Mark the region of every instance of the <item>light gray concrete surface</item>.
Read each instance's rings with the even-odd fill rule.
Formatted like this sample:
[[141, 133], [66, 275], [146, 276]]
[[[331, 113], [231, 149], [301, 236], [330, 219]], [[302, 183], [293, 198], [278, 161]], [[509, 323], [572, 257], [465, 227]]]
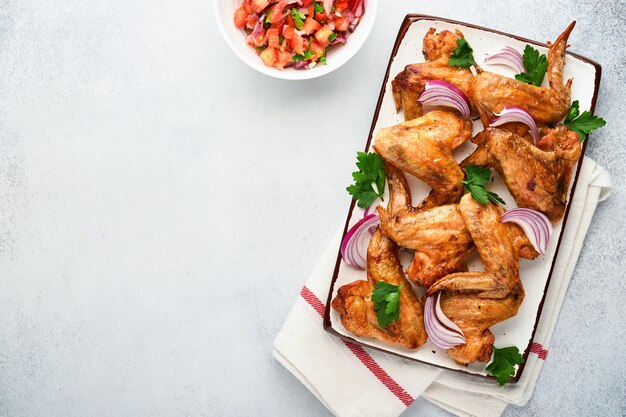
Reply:
[[[551, 39], [573, 19], [578, 20], [570, 48], [603, 64], [603, 77], [597, 111], [609, 124], [591, 137], [587, 153], [613, 173], [615, 194], [599, 206], [579, 261], [535, 395], [525, 408], [508, 407], [505, 416], [613, 416], [626, 415], [624, 305], [626, 297], [626, 201], [625, 78], [626, 3], [622, 1], [382, 1], [376, 26], [364, 48], [339, 71], [320, 79], [295, 83], [266, 78], [241, 63], [222, 41], [213, 21], [211, 1], [120, 0], [82, 1], [3, 0], [0, 11], [0, 415], [13, 417], [136, 416], [328, 416], [328, 412], [306, 389], [271, 357], [271, 344], [313, 264], [344, 217], [349, 200], [344, 190], [350, 178], [355, 151], [363, 147], [393, 41], [405, 12], [416, 12], [458, 19], [541, 40]], [[405, 416], [447, 416], [445, 412], [419, 398]]]

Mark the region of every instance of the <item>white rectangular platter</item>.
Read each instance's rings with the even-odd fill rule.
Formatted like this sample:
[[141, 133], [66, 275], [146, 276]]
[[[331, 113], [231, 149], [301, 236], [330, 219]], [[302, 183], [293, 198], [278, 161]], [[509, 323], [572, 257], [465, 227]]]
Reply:
[[[547, 54], [548, 50], [544, 44], [464, 23], [429, 16], [407, 15], [401, 28], [393, 52], [366, 147], [366, 151], [370, 151], [379, 130], [404, 121], [404, 114], [396, 112], [391, 89], [391, 81], [406, 65], [425, 61], [422, 52], [422, 42], [425, 34], [432, 27], [438, 31], [460, 29], [473, 49], [476, 62], [485, 70], [512, 77], [516, 74], [512, 69], [499, 65], [484, 64], [485, 57], [505, 46], [510, 46], [521, 52], [527, 44], [531, 44], [543, 54]], [[576, 165], [568, 193], [568, 204], [564, 220], [556, 224], [546, 254], [532, 261], [521, 260], [520, 276], [526, 292], [526, 296], [516, 316], [490, 328], [496, 338], [495, 347], [517, 346], [526, 360], [529, 353], [532, 340], [559, 247], [563, 229], [566, 225], [574, 185], [578, 177], [579, 166]], [[429, 364], [479, 375], [487, 375], [485, 363], [476, 363], [466, 366], [457, 365], [443, 349], [439, 349], [429, 341], [418, 350], [408, 350], [369, 338], [357, 337], [344, 329], [338, 313], [327, 306], [324, 328], [330, 332], [364, 345]], [[566, 79], [573, 78], [572, 100], [579, 100], [581, 110], [594, 110], [601, 69], [599, 65], [583, 57], [568, 52], [564, 74]], [[366, 280], [366, 272], [347, 265], [339, 255], [329, 294], [329, 301], [334, 298], [339, 287], [357, 280]], [[507, 210], [516, 207], [515, 202], [499, 175], [493, 171], [494, 182], [488, 187], [505, 200]], [[427, 185], [408, 175], [414, 204], [418, 204], [430, 191]], [[345, 231], [363, 217], [364, 211], [352, 202]], [[469, 141], [454, 152], [456, 160], [460, 162], [476, 148]], [[480, 259], [475, 254], [468, 262], [469, 271], [483, 270]], [[400, 255], [405, 271], [412, 258], [410, 254], [401, 251]], [[480, 120], [475, 120], [473, 134], [483, 130]], [[516, 382], [524, 369], [521, 365], [511, 382]], [[554, 28], [554, 40], [564, 28]], [[418, 298], [423, 294], [422, 290], [415, 288]], [[584, 36], [574, 30], [571, 36]], [[386, 194], [383, 206], [388, 199]]]

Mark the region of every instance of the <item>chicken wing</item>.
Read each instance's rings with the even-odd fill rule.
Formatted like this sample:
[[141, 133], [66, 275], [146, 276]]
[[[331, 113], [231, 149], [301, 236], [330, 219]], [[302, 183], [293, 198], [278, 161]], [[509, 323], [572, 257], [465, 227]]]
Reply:
[[509, 191], [519, 206], [541, 211], [554, 223], [563, 217], [567, 199], [567, 192], [571, 177], [573, 167], [581, 156], [582, 147], [577, 135], [561, 125], [555, 128], [543, 128], [542, 136], [536, 147], [517, 134], [499, 128], [487, 128], [471, 140], [479, 147], [467, 158], [462, 162], [463, 166], [470, 164], [495, 168], [503, 178]]
[[429, 80], [444, 80], [456, 86], [469, 96], [470, 87], [473, 77], [471, 70], [467, 68], [453, 67], [448, 65], [449, 58], [457, 46], [457, 40], [463, 38], [462, 32], [456, 29], [454, 33], [446, 30], [436, 34], [435, 28], [431, 28], [424, 37], [423, 44], [423, 55], [428, 62], [407, 65], [404, 70], [399, 73], [392, 82], [392, 91], [397, 111], [404, 109], [405, 120], [410, 120], [423, 115], [422, 106], [418, 99]]
[[479, 74], [472, 81], [470, 91], [470, 97], [478, 111], [484, 126], [488, 126], [494, 117], [494, 113], [498, 113], [508, 106], [518, 106], [529, 112], [538, 124], [545, 125], [558, 122], [564, 118], [569, 110], [571, 98], [571, 79], [563, 83], [563, 70], [565, 63], [565, 54], [568, 38], [576, 22], [572, 22], [553, 44], [549, 43], [547, 74], [549, 82], [549, 87], [545, 88], [527, 84], [512, 78], [486, 71]]
[[451, 152], [471, 137], [472, 129], [472, 123], [468, 120], [464, 120], [450, 112], [436, 110], [429, 112], [425, 115], [416, 119], [383, 129], [377, 134], [374, 148], [383, 159], [397, 168], [422, 180], [432, 187], [432, 191], [418, 206], [417, 210], [425, 210], [445, 204], [458, 202], [463, 192], [463, 188], [460, 182], [465, 176]]
[[[369, 244], [367, 254], [367, 271], [368, 281], [357, 281], [340, 287], [331, 305], [340, 314], [342, 323], [345, 329], [359, 336], [372, 338], [406, 347], [412, 349], [417, 349], [425, 343], [427, 338], [423, 323], [423, 310], [422, 305], [413, 292], [411, 285], [405, 277], [398, 257], [396, 244], [377, 228]], [[376, 282], [384, 282], [395, 285], [401, 285], [399, 305], [399, 320], [390, 324], [385, 329], [379, 326], [373, 302], [371, 298]]]
[[415, 251], [413, 260], [407, 271], [409, 278], [419, 285], [427, 288], [440, 278], [449, 274], [465, 270], [464, 261], [474, 250], [473, 242], [457, 204], [451, 204], [420, 211], [411, 206], [411, 193], [406, 178], [403, 173], [386, 162], [385, 167], [390, 196], [387, 208], [377, 207], [383, 232], [401, 246]]
[[445, 315], [461, 328], [466, 338], [467, 343], [448, 350], [449, 355], [458, 363], [465, 364], [477, 361], [486, 362], [490, 359], [495, 338], [488, 328], [494, 325], [516, 315], [524, 297], [524, 289], [519, 277], [519, 250], [511, 233], [514, 229], [499, 221], [504, 209], [492, 204], [483, 205], [475, 201], [470, 194], [466, 194], [461, 200], [459, 207], [468, 229], [473, 238], [484, 267], [484, 272], [462, 272], [449, 275], [439, 280], [427, 290], [427, 296], [442, 291], [441, 307]]

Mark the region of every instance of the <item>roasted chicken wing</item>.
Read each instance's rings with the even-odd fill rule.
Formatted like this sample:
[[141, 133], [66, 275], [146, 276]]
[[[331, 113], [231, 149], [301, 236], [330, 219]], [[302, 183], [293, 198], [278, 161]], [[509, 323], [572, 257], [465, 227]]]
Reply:
[[399, 73], [392, 82], [392, 91], [397, 111], [404, 109], [405, 120], [410, 120], [422, 115], [422, 106], [418, 99], [429, 80], [444, 80], [456, 86], [469, 96], [470, 87], [473, 77], [471, 70], [467, 68], [453, 67], [448, 65], [449, 58], [457, 46], [457, 40], [463, 38], [461, 31], [455, 29], [455, 33], [445, 30], [437, 34], [435, 29], [431, 28], [424, 37], [423, 46], [423, 55], [428, 62], [407, 65], [404, 70]]
[[494, 117], [494, 113], [498, 113], [508, 106], [515, 106], [520, 107], [528, 111], [539, 125], [545, 125], [555, 123], [563, 119], [569, 110], [571, 98], [571, 79], [564, 83], [563, 70], [565, 63], [565, 54], [568, 38], [576, 23], [572, 22], [553, 44], [549, 43], [547, 74], [550, 86], [546, 88], [527, 84], [512, 78], [490, 72], [482, 72], [474, 78], [471, 84], [470, 97], [478, 111], [484, 126], [488, 126]]
[[[359, 336], [372, 338], [406, 347], [412, 349], [417, 349], [425, 343], [427, 338], [423, 323], [423, 308], [413, 291], [403, 272], [397, 253], [397, 246], [391, 239], [383, 235], [378, 227], [371, 239], [367, 253], [367, 271], [368, 281], [357, 281], [340, 287], [336, 296], [332, 302], [332, 307], [340, 314], [343, 326], [349, 331]], [[379, 325], [371, 296], [376, 283], [380, 281], [395, 285], [401, 285], [399, 305], [399, 319], [383, 329]]]
[[382, 231], [400, 246], [414, 250], [414, 258], [407, 271], [409, 278], [419, 285], [427, 288], [440, 278], [449, 274], [465, 270], [464, 260], [474, 251], [473, 241], [465, 225], [457, 204], [451, 204], [420, 211], [411, 206], [411, 193], [406, 178], [403, 173], [386, 162], [385, 167], [390, 196], [387, 208], [378, 207]]
[[563, 217], [567, 199], [567, 191], [570, 181], [573, 167], [581, 156], [582, 146], [577, 134], [562, 126], [542, 129], [542, 137], [536, 146], [516, 134], [506, 130], [495, 128], [487, 128], [471, 140], [479, 146], [461, 165], [471, 164], [495, 168], [503, 178], [510, 192], [519, 206], [541, 211], [554, 223]]
[[490, 359], [495, 338], [488, 328], [494, 325], [516, 315], [524, 297], [524, 290], [519, 277], [519, 251], [511, 234], [513, 229], [499, 221], [504, 209], [492, 204], [483, 205], [475, 201], [470, 194], [466, 194], [458, 206], [476, 246], [484, 267], [484, 272], [462, 272], [449, 275], [439, 280], [427, 290], [427, 296], [442, 291], [441, 306], [444, 314], [462, 329], [467, 343], [448, 350], [449, 355], [458, 363], [465, 364], [477, 361], [486, 362]]
[[382, 130], [377, 134], [374, 148], [386, 162], [407, 173], [411, 174], [425, 182], [433, 188], [430, 194], [418, 206], [417, 210], [425, 210], [445, 204], [458, 202], [463, 192], [463, 188], [460, 182], [465, 176], [451, 152], [471, 137], [472, 129], [472, 123], [468, 120], [464, 120], [450, 112], [437, 110], [429, 112], [423, 116]]

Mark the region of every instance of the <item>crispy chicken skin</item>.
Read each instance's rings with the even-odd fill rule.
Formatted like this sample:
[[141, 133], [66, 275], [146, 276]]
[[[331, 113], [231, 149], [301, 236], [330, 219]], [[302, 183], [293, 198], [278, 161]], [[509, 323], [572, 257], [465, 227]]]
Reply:
[[463, 192], [463, 188], [460, 182], [465, 176], [451, 152], [471, 137], [472, 129], [472, 123], [468, 120], [464, 120], [450, 112], [434, 110], [419, 118], [380, 130], [376, 137], [374, 148], [379, 155], [388, 163], [405, 172], [411, 174], [425, 182], [433, 188], [430, 194], [418, 206], [417, 210], [427, 210], [441, 205], [458, 202]]
[[519, 251], [511, 234], [513, 229], [499, 222], [504, 209], [492, 204], [482, 205], [474, 200], [469, 193], [462, 198], [459, 205], [462, 215], [475, 243], [484, 267], [484, 272], [464, 272], [451, 274], [439, 280], [427, 290], [427, 296], [442, 291], [441, 306], [444, 313], [463, 330], [467, 343], [448, 350], [449, 355], [458, 363], [465, 364], [477, 361], [486, 362], [490, 360], [495, 338], [488, 328], [494, 325], [516, 315], [524, 297], [524, 290], [519, 277]]
[[503, 178], [510, 192], [519, 206], [537, 210], [543, 213], [554, 223], [563, 217], [567, 199], [567, 191], [573, 167], [581, 156], [582, 147], [577, 135], [561, 125], [554, 128], [542, 128], [542, 137], [536, 146], [516, 134], [506, 130], [495, 128], [487, 128], [471, 140], [479, 147], [467, 158], [462, 162], [463, 166], [470, 164], [495, 168]]
[[414, 250], [414, 258], [407, 271], [409, 278], [417, 284], [427, 288], [440, 278], [452, 273], [467, 270], [463, 262], [474, 250], [474, 244], [459, 210], [458, 204], [451, 204], [433, 208], [425, 211], [418, 210], [411, 206], [411, 193], [405, 175], [399, 170], [386, 162], [385, 167], [390, 196], [387, 208], [377, 207], [383, 232], [392, 239], [400, 246]]
[[405, 120], [410, 120], [423, 115], [422, 106], [418, 99], [429, 80], [444, 80], [456, 86], [469, 96], [470, 87], [473, 77], [471, 70], [467, 68], [450, 67], [448, 64], [449, 58], [457, 46], [457, 40], [463, 38], [462, 32], [456, 29], [454, 33], [446, 30], [436, 34], [435, 28], [431, 28], [424, 37], [423, 48], [424, 57], [428, 62], [407, 65], [404, 70], [399, 73], [392, 82], [392, 91], [397, 111], [404, 109]]
[[[396, 244], [377, 228], [369, 244], [367, 254], [367, 271], [368, 281], [357, 281], [340, 287], [336, 296], [332, 302], [332, 307], [340, 314], [343, 326], [349, 331], [358, 336], [369, 337], [411, 349], [417, 349], [425, 343], [427, 338], [423, 323], [423, 310], [422, 305], [413, 292], [411, 285], [405, 277], [398, 257]], [[375, 284], [380, 281], [395, 285], [401, 285], [399, 305], [399, 320], [390, 324], [386, 329], [379, 326], [371, 297]]]
[[539, 125], [545, 125], [558, 122], [564, 118], [569, 110], [571, 98], [571, 79], [564, 84], [563, 73], [565, 62], [565, 54], [568, 38], [576, 23], [572, 22], [553, 44], [549, 43], [547, 74], [549, 82], [549, 87], [545, 88], [527, 84], [512, 78], [486, 71], [477, 75], [471, 83], [470, 98], [478, 110], [482, 122], [485, 127], [494, 119], [494, 113], [498, 113], [508, 106], [518, 106], [528, 111]]

